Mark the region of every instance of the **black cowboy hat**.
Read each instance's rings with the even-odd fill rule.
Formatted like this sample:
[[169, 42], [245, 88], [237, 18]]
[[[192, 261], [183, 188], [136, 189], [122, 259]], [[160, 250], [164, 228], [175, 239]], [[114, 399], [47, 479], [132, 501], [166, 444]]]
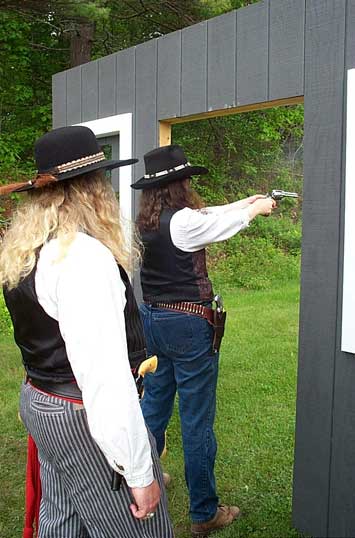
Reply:
[[188, 178], [194, 175], [208, 174], [208, 169], [200, 166], [192, 166], [187, 159], [182, 148], [178, 145], [170, 145], [154, 149], [144, 155], [146, 174], [131, 186], [133, 189], [148, 189], [161, 186], [174, 181]]
[[[35, 142], [35, 158], [38, 170], [38, 178], [44, 175], [53, 175], [56, 181], [66, 180], [90, 172], [101, 169], [110, 170], [119, 167], [136, 163], [139, 159], [115, 160], [107, 160], [92, 130], [84, 126], [69, 126], [55, 129], [45, 134]], [[12, 192], [20, 192], [32, 189], [36, 186], [36, 179], [34, 179]]]

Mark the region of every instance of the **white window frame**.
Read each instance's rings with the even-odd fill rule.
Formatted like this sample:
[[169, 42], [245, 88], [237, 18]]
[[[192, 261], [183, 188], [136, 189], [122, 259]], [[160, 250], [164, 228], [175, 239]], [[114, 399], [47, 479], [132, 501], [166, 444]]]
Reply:
[[344, 235], [344, 254], [343, 279], [342, 331], [341, 350], [350, 353], [355, 354], [355, 329], [354, 325], [355, 315], [355, 250], [354, 246], [355, 228], [355, 213], [354, 209], [355, 191], [355, 151], [354, 153], [355, 142], [355, 69], [350, 69], [347, 74], [347, 105], [346, 128], [346, 156], [345, 179], [345, 212]]
[[[78, 125], [89, 127], [94, 133], [98, 139], [115, 135], [119, 135], [119, 158], [122, 160], [132, 158], [133, 147], [132, 126], [132, 113], [125, 113], [106, 117], [77, 124]], [[127, 238], [131, 238], [131, 223], [133, 219], [132, 192], [130, 185], [133, 181], [133, 172], [132, 165], [120, 167], [119, 174], [120, 179], [119, 184], [119, 197], [120, 213], [122, 221], [127, 233]]]

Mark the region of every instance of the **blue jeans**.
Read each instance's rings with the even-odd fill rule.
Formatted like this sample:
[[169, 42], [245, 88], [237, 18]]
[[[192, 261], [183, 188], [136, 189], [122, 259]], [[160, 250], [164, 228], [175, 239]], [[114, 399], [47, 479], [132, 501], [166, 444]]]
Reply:
[[204, 522], [213, 518], [217, 510], [218, 502], [215, 485], [214, 468], [217, 446], [213, 428], [216, 404], [216, 390], [218, 371], [218, 354], [212, 353], [213, 327], [201, 317], [155, 308], [144, 304], [140, 307], [149, 354], [156, 354], [158, 358], [158, 367], [155, 374], [147, 374], [144, 385], [145, 389], [142, 405], [143, 414], [147, 424], [156, 439], [159, 455], [164, 450], [165, 432], [172, 413], [176, 391], [179, 396], [179, 405], [185, 466], [185, 478], [190, 497], [190, 514], [193, 522]]

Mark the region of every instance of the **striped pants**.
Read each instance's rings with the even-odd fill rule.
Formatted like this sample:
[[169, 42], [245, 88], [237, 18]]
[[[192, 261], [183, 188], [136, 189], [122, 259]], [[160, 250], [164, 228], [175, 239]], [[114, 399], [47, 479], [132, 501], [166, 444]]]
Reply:
[[129, 507], [132, 502], [131, 492], [123, 479], [119, 492], [110, 489], [111, 477], [111, 468], [89, 433], [85, 410], [82, 406], [41, 393], [28, 384], [24, 384], [21, 390], [20, 413], [27, 430], [36, 442], [40, 461], [42, 492], [38, 538], [173, 538], [173, 532], [167, 509], [167, 500], [159, 461], [154, 442], [151, 441], [155, 477], [158, 481], [161, 489], [161, 500], [154, 518], [142, 521], [134, 518]]

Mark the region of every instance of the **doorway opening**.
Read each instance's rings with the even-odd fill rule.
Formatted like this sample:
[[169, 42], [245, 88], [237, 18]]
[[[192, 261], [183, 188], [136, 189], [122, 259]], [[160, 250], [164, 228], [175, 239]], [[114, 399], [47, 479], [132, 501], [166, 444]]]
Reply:
[[[218, 489], [222, 502], [236, 501], [247, 512], [257, 512], [260, 525], [255, 530], [257, 536], [298, 536], [290, 521], [285, 521], [284, 514], [291, 513], [295, 423], [298, 344], [303, 177], [303, 105], [298, 105], [251, 111], [224, 117], [206, 118], [170, 125], [170, 143], [182, 145], [191, 164], [208, 167], [210, 174], [193, 179], [193, 186], [208, 206], [224, 205], [257, 193], [266, 194], [275, 189], [297, 192], [299, 199], [284, 198], [270, 217], [256, 217], [248, 227], [229, 240], [209, 246], [207, 250], [208, 267], [215, 293], [222, 294], [227, 312], [226, 334], [221, 348], [219, 381], [215, 429], [219, 446], [216, 467]], [[169, 427], [167, 468], [176, 476], [173, 467], [182, 465], [178, 414], [176, 409]], [[167, 125], [162, 124], [161, 136], [167, 136]]]

